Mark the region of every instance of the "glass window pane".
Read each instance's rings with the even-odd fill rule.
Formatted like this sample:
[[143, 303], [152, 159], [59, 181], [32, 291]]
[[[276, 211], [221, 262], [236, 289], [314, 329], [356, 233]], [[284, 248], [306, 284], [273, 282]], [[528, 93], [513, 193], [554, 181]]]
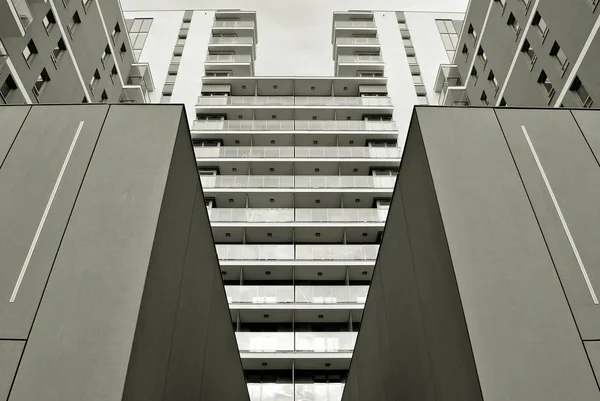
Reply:
[[131, 31], [132, 26], [134, 22], [134, 19], [128, 19], [126, 20], [127, 30], [130, 31]]
[[145, 20], [144, 18], [141, 28], [141, 32], [145, 32], [145, 33], [149, 32], [150, 28], [152, 24], [153, 20], [152, 18], [146, 18]]
[[446, 28], [448, 33], [456, 33], [455, 27], [453, 21], [451, 20], [446, 20], [445, 22]]
[[139, 32], [142, 25], [143, 19], [135, 19], [131, 29], [131, 32]]
[[449, 35], [443, 34], [445, 35], [441, 35], [443, 43], [446, 50], [454, 50], [455, 47], [453, 45], [451, 40], [450, 39]]
[[133, 44], [134, 42], [135, 44], [136, 39], [138, 34], [136, 33], [129, 33], [130, 42]]
[[436, 22], [438, 29], [440, 33], [447, 33], [446, 24], [445, 26], [444, 20], [436, 20]]
[[141, 54], [142, 50], [134, 50], [133, 53], [134, 53], [134, 57], [135, 61], [139, 61]]
[[452, 62], [454, 58], [455, 54], [455, 52], [453, 51], [447, 51], [447, 55], [450, 62]]
[[457, 34], [453, 34], [449, 35], [451, 40], [453, 44], [453, 49], [455, 49], [459, 46], [458, 45], [459, 38]]
[[133, 48], [136, 50], [142, 50], [148, 34], [146, 33], [142, 33], [138, 34], [137, 38], [134, 44], [133, 43]]

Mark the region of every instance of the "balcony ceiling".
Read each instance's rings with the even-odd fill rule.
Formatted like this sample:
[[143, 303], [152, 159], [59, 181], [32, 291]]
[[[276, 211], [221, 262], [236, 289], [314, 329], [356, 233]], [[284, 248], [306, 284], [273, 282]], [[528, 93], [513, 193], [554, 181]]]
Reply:
[[[320, 322], [339, 323], [348, 322], [351, 315], [353, 321], [357, 322], [361, 321], [362, 313], [362, 308], [353, 310], [345, 309], [329, 309], [325, 311], [317, 309], [301, 309], [300, 305], [298, 309], [293, 310], [289, 309], [249, 309], [239, 310], [231, 308], [230, 312], [233, 322], [237, 321], [237, 315], [240, 314], [240, 320], [244, 323], [267, 323], [282, 322], [315, 323]], [[318, 315], [323, 315], [323, 318], [319, 318]], [[266, 314], [268, 318], [263, 317]]]
[[[344, 353], [342, 358], [334, 353], [328, 354], [332, 356], [327, 357], [327, 354], [303, 353], [291, 353], [286, 358], [285, 354], [281, 354], [274, 358], [274, 354], [256, 353], [242, 353], [242, 365], [245, 370], [260, 370], [264, 369], [281, 370], [288, 370], [292, 369], [292, 359], [295, 355], [299, 357], [294, 360], [294, 367], [298, 370], [324, 370], [328, 369], [335, 370], [349, 370], [351, 353]], [[267, 366], [263, 366], [265, 362]]]
[[[240, 244], [245, 240], [248, 244], [289, 243], [297, 242], [297, 244], [306, 243], [325, 244], [329, 243], [342, 244], [345, 232], [347, 244], [375, 244], [379, 233], [383, 231], [384, 223], [350, 223], [346, 224], [336, 223], [337, 227], [332, 227], [330, 223], [307, 223], [304, 227], [294, 228], [280, 226], [286, 223], [236, 223], [236, 227], [226, 227], [216, 224], [212, 227], [214, 241], [218, 243], [224, 243]], [[343, 225], [349, 226], [344, 229]]]
[[212, 168], [217, 167], [221, 175], [241, 175], [251, 173], [254, 175], [267, 175], [271, 174], [278, 175], [344, 175], [348, 176], [355, 175], [369, 175], [372, 168], [382, 168], [397, 167], [400, 163], [400, 158], [374, 159], [363, 158], [359, 159], [319, 158], [304, 159], [300, 160], [292, 158], [282, 160], [275, 158], [258, 158], [250, 159], [241, 157], [239, 158], [198, 158], [197, 163], [198, 167], [207, 168]]
[[347, 273], [350, 281], [371, 280], [374, 265], [374, 261], [345, 261], [342, 263], [333, 263], [330, 261], [312, 261], [308, 264], [298, 265], [298, 262], [290, 262], [286, 265], [276, 261], [268, 262], [263, 261], [257, 264], [249, 264], [241, 266], [239, 262], [229, 261], [221, 261], [221, 271], [225, 272], [224, 279], [228, 281], [239, 281], [242, 270], [244, 280], [284, 280], [288, 281], [297, 280], [311, 280], [344, 281]]

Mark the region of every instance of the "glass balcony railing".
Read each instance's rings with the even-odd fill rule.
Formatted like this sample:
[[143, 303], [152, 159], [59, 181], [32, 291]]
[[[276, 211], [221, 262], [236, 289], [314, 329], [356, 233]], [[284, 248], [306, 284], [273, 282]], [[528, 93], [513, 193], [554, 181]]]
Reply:
[[217, 253], [220, 260], [233, 260], [246, 261], [269, 260], [287, 261], [300, 260], [304, 261], [315, 260], [325, 261], [326, 260], [364, 260], [375, 261], [377, 256], [379, 245], [373, 244], [357, 245], [326, 245], [314, 244], [306, 245], [246, 244], [216, 244]]
[[17, 14], [19, 18], [23, 30], [26, 30], [33, 20], [33, 15], [27, 0], [7, 0], [12, 3]]
[[213, 27], [220, 28], [218, 27], [233, 28], [239, 27], [248, 28], [253, 28], [254, 26], [254, 22], [252, 21], [222, 21], [216, 20], [213, 25]]
[[355, 63], [378, 64], [383, 63], [383, 59], [381, 55], [339, 55], [338, 58], [338, 64], [347, 63], [353, 64]]
[[351, 37], [340, 37], [342, 38], [337, 38], [336, 41], [337, 45], [379, 45], [380, 43], [378, 39], [379, 38], [372, 38], [368, 37], [364, 38], [357, 37], [359, 38]]
[[309, 208], [301, 208], [297, 209], [289, 208], [212, 208], [208, 210], [209, 217], [212, 223], [269, 223], [273, 222], [280, 223], [290, 222], [311, 223], [323, 222], [330, 223], [358, 223], [362, 222], [369, 223], [385, 223], [389, 211], [385, 209], [358, 208], [354, 209], [350, 208], [345, 209], [339, 208], [317, 208], [313, 209]]
[[225, 288], [229, 304], [289, 304], [293, 303], [306, 304], [365, 304], [369, 286], [294, 286], [264, 286], [226, 285]]
[[392, 103], [390, 98], [385, 96], [341, 97], [300, 96], [296, 97], [290, 96], [200, 96], [197, 100], [197, 106], [295, 106], [320, 106], [343, 107], [391, 107]]
[[339, 21], [335, 22], [335, 28], [376, 28], [376, 25], [374, 21]]
[[196, 147], [194, 148], [196, 158], [301, 158], [364, 158], [369, 159], [396, 158], [400, 158], [402, 154], [402, 149], [397, 147], [352, 147], [348, 146], [340, 147], [320, 147], [304, 146], [300, 147], [252, 146], [243, 147], [229, 146], [224, 147]]
[[369, 286], [295, 286], [295, 303], [320, 304], [365, 304]]
[[259, 176], [237, 175], [220, 175], [218, 176], [200, 176], [202, 185], [205, 190], [209, 188], [310, 188], [315, 189], [322, 188], [385, 189], [393, 189], [395, 184], [396, 176], [286, 176]]
[[251, 63], [252, 59], [250, 55], [224, 54], [217, 55], [207, 55], [206, 60], [204, 60], [208, 63]]
[[254, 353], [271, 352], [349, 352], [353, 351], [358, 332], [252, 332], [236, 332], [236, 336], [240, 352], [250, 352]]
[[199, 131], [272, 131], [379, 131], [398, 131], [395, 121], [370, 121], [332, 120], [251, 120], [244, 121], [227, 120], [195, 120], [192, 129]]
[[341, 401], [344, 387], [344, 383], [297, 383], [296, 385], [289, 383], [248, 383], [248, 389], [250, 397], [250, 401]]
[[251, 37], [211, 37], [209, 43], [212, 44], [253, 44], [253, 38]]

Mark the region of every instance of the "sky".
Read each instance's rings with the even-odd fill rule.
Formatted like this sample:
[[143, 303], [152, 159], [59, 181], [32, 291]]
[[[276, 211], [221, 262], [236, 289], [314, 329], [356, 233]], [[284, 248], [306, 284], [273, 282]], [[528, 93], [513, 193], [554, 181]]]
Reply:
[[[237, 8], [257, 12], [258, 41], [255, 73], [262, 76], [280, 75], [283, 70], [288, 75], [333, 75], [332, 46], [331, 42], [332, 16], [334, 11], [360, 10], [383, 11], [428, 11], [465, 12], [469, 0], [121, 0], [124, 12], [150, 10], [175, 10], [192, 9], [197, 10]], [[290, 46], [296, 51], [290, 55], [285, 49]], [[277, 54], [286, 54], [286, 57], [277, 57]], [[268, 54], [264, 51], [260, 49], [268, 49]]]

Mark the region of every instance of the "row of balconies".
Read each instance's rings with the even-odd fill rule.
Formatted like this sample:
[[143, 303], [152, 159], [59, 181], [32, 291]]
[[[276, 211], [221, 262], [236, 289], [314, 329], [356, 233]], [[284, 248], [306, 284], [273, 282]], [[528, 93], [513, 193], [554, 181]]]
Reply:
[[199, 96], [197, 102], [197, 106], [322, 106], [345, 107], [373, 107], [392, 106], [391, 98], [382, 96], [356, 97], [344, 97], [290, 96]]
[[201, 176], [202, 186], [205, 190], [211, 188], [284, 188], [316, 189], [318, 188], [357, 189], [387, 189], [392, 190], [395, 184], [396, 176], [321, 176], [315, 175], [297, 176], [289, 175], [285, 176], [269, 175], [264, 176], [244, 175], [219, 175], [217, 176]]
[[344, 387], [344, 383], [298, 383], [294, 384], [288, 383], [248, 383], [248, 388], [251, 401], [340, 401], [342, 397]]
[[251, 37], [211, 37], [209, 43], [210, 44], [214, 44], [218, 45], [225, 44], [236, 44], [251, 45], [254, 43], [254, 39]]
[[208, 210], [209, 217], [212, 223], [271, 223], [275, 222], [282, 223], [319, 223], [323, 222], [340, 223], [384, 223], [387, 217], [388, 209], [360, 208], [259, 208], [212, 208]]
[[369, 286], [297, 286], [257, 286], [235, 285], [226, 285], [225, 288], [229, 304], [344, 304], [365, 304]]
[[314, 147], [310, 146], [244, 146], [220, 146], [218, 147], [194, 147], [195, 155], [197, 159], [208, 158], [334, 158], [371, 159], [375, 158], [380, 159], [393, 159], [400, 158], [402, 154], [402, 149], [397, 147], [363, 147], [345, 146], [341, 147], [331, 146]]
[[242, 354], [246, 352], [253, 353], [284, 353], [297, 352], [308, 353], [312, 352], [317, 353], [335, 353], [342, 352], [351, 353], [354, 348], [358, 332], [246, 332], [236, 332], [236, 336], [239, 349]]
[[195, 120], [193, 124], [192, 130], [242, 131], [398, 131], [395, 121], [364, 121], [342, 120], [245, 120], [241, 121], [237, 120]]
[[318, 260], [323, 261], [346, 260], [368, 260], [372, 261], [376, 260], [379, 248], [378, 244], [346, 244], [324, 245], [318, 244], [296, 245], [284, 245], [276, 244], [268, 245], [262, 244], [258, 245], [250, 244], [216, 244], [217, 253], [220, 260], [257, 261], [273, 260], [286, 261], [305, 261]]
[[[382, 56], [378, 55], [340, 55], [338, 58], [338, 64], [382, 64], [383, 60]], [[252, 59], [251, 55], [237, 54], [217, 54], [215, 55], [207, 55], [206, 60], [207, 63], [221, 63], [225, 64], [228, 63], [251, 63]]]

